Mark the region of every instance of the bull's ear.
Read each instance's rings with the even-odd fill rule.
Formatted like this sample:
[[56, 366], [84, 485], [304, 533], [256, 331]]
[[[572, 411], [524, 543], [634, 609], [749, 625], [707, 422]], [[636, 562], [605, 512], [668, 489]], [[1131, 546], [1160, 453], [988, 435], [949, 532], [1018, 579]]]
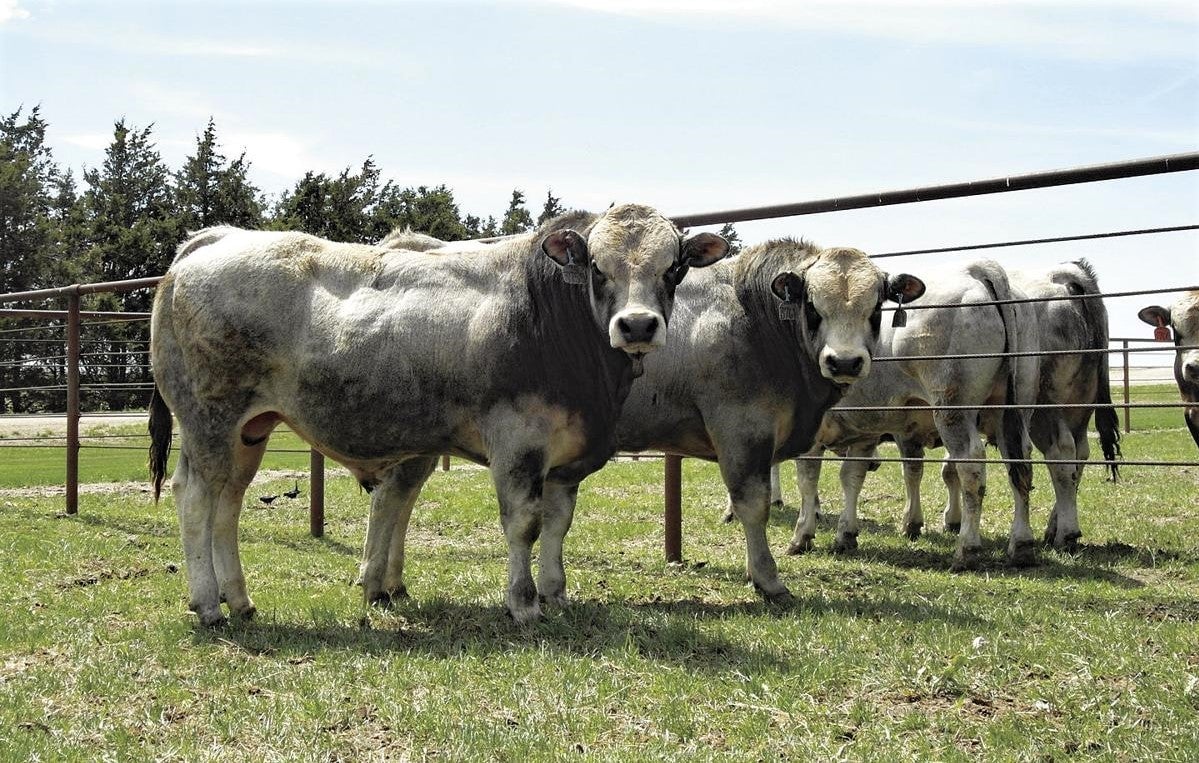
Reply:
[[575, 230], [565, 229], [550, 233], [542, 240], [541, 247], [544, 254], [561, 266], [576, 264], [580, 266], [587, 266], [589, 259], [589, 254], [586, 242]]
[[922, 280], [909, 274], [903, 273], [888, 277], [886, 296], [888, 300], [902, 304], [906, 304], [920, 297], [925, 293], [926, 287]]
[[687, 238], [681, 243], [679, 258], [679, 264], [697, 268], [705, 267], [714, 263], [725, 257], [729, 250], [729, 243], [723, 238], [713, 233], [703, 232]]
[[797, 303], [801, 301], [804, 287], [802, 278], [792, 272], [782, 272], [771, 283], [771, 291], [779, 300], [785, 303]]
[[1157, 327], [1162, 327], [1171, 325], [1171, 316], [1169, 310], [1160, 306], [1155, 305], [1144, 308], [1138, 312], [1138, 318], [1149, 325]]

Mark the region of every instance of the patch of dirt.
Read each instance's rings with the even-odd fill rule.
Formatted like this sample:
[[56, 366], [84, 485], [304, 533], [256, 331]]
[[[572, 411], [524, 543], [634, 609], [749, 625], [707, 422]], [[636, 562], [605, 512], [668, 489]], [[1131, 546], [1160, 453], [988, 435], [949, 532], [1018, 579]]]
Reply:
[[60, 590], [67, 590], [73, 588], [88, 587], [112, 580], [127, 580], [141, 578], [150, 574], [150, 569], [143, 567], [139, 567], [124, 569], [114, 569], [101, 561], [97, 560], [86, 566], [93, 568], [78, 574], [74, 577], [60, 581], [55, 586]]
[[[78, 491], [83, 495], [152, 494], [152, 488], [148, 480], [144, 482], [115, 482], [81, 483]], [[65, 485], [50, 485], [19, 488], [0, 488], [0, 499], [9, 498], [52, 498], [65, 496]], [[309, 477], [308, 471], [275, 469], [259, 471], [251, 485], [282, 479], [305, 480]], [[344, 476], [349, 474], [348, 470], [338, 467], [326, 467], [326, 477]], [[169, 485], [164, 485], [164, 496], [169, 494]]]
[[62, 661], [63, 657], [57, 650], [42, 648], [27, 654], [20, 654], [3, 657], [0, 663], [0, 685], [22, 674], [35, 667], [45, 664], [54, 664]]

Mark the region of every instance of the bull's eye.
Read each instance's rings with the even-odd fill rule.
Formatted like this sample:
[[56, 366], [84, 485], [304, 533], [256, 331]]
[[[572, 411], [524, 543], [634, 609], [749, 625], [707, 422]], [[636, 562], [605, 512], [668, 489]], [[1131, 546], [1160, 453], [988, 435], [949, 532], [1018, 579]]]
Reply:
[[875, 307], [869, 319], [872, 332], [875, 337], [879, 335], [881, 327], [882, 311], [882, 303], [880, 302]]
[[592, 265], [591, 269], [593, 277], [601, 281], [606, 280], [606, 277], [600, 269], [594, 260], [592, 260]]
[[674, 287], [678, 285], [682, 279], [682, 267], [677, 264], [675, 264], [668, 268], [663, 277], [663, 279], [668, 287]]
[[804, 304], [804, 312], [806, 325], [809, 332], [816, 333], [821, 325], [822, 318], [820, 314], [816, 309], [811, 300], [806, 300]]

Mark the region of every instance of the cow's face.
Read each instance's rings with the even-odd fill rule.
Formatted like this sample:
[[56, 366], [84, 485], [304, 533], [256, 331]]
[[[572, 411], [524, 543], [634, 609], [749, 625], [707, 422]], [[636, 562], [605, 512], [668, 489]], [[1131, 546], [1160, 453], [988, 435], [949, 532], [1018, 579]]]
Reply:
[[878, 342], [881, 325], [883, 302], [888, 300], [908, 303], [924, 294], [925, 286], [917, 277], [906, 274], [889, 276], [874, 265], [862, 251], [850, 248], [829, 248], [822, 251], [801, 276], [787, 271], [774, 279], [772, 290], [779, 300], [795, 306], [800, 324], [823, 376], [841, 386], [847, 386], [869, 373], [872, 354]]
[[[599, 325], [607, 331], [611, 346], [634, 355], [643, 354], [665, 344], [667, 323], [672, 310], [675, 289], [690, 268], [710, 265], [727, 255], [728, 243], [718, 236], [706, 232], [683, 239], [674, 224], [653, 209], [639, 205], [628, 204], [612, 207], [594, 223], [585, 241], [574, 231], [561, 231], [548, 235], [542, 249], [563, 268], [568, 280], [573, 280], [568, 273], [580, 264], [589, 264], [588, 286], [591, 291], [593, 312]], [[570, 246], [562, 246], [560, 242], [570, 237]]]
[[[1155, 327], [1169, 326], [1173, 328], [1176, 344], [1180, 346], [1192, 346], [1199, 345], [1199, 292], [1186, 292], [1177, 300], [1169, 310], [1160, 306], [1151, 306], [1143, 309], [1137, 314], [1141, 320]], [[1179, 350], [1178, 364], [1177, 369], [1184, 382], [1199, 383], [1199, 350]]]

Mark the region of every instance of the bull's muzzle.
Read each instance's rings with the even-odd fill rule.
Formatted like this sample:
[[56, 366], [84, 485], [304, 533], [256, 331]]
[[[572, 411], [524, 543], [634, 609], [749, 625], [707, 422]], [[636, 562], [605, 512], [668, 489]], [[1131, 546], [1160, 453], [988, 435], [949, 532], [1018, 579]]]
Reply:
[[869, 366], [869, 356], [864, 353], [838, 354], [826, 351], [821, 357], [821, 372], [823, 376], [840, 385], [847, 386], [858, 380], [868, 372]]
[[611, 347], [633, 354], [645, 353], [665, 344], [665, 321], [656, 313], [640, 311], [624, 311], [613, 317], [609, 329]]

